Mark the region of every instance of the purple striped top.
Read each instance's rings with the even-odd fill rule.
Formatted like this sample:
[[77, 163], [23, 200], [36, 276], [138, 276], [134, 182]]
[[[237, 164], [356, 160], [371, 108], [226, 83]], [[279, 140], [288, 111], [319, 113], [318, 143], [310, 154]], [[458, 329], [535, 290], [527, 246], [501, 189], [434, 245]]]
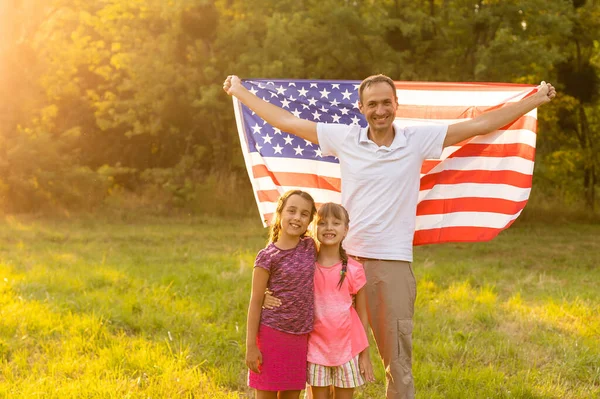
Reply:
[[280, 299], [282, 304], [278, 309], [263, 309], [261, 313], [261, 323], [265, 325], [280, 331], [293, 334], [306, 334], [313, 330], [314, 308], [314, 279], [316, 256], [316, 248], [313, 239], [309, 237], [301, 239], [295, 248], [284, 250], [278, 248], [272, 243], [260, 251], [256, 257], [255, 266], [266, 269], [270, 274], [267, 287], [272, 291], [274, 296]]

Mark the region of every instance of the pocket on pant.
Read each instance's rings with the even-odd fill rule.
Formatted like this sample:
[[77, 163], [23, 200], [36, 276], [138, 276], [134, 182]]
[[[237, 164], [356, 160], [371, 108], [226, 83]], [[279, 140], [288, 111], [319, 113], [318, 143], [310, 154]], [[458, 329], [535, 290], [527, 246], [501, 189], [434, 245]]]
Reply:
[[413, 327], [413, 323], [412, 319], [399, 319], [398, 321], [397, 319], [399, 336], [410, 335], [412, 334]]
[[397, 319], [398, 337], [398, 357], [401, 362], [404, 363], [403, 365], [410, 368], [412, 353], [412, 343], [413, 319]]

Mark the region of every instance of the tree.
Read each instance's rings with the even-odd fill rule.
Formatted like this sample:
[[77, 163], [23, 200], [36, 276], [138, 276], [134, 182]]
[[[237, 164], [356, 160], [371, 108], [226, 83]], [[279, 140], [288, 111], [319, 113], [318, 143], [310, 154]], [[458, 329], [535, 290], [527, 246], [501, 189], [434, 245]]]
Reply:
[[597, 176], [600, 165], [600, 127], [597, 116], [600, 105], [600, 41], [600, 5], [593, 1], [575, 1], [569, 14], [573, 29], [563, 40], [567, 58], [557, 65], [558, 81], [565, 95], [557, 105], [557, 125], [560, 129], [555, 139], [561, 141], [550, 156], [555, 160], [563, 160], [568, 155], [571, 163], [576, 165], [574, 176], [581, 176], [583, 188], [583, 196], [587, 209], [595, 210]]

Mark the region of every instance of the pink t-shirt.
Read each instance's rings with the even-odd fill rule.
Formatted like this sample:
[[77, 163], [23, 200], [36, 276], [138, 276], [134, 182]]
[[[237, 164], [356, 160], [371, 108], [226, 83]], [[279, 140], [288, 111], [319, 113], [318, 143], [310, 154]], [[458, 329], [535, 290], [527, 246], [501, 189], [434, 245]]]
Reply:
[[325, 267], [316, 262], [314, 281], [315, 318], [313, 331], [309, 334], [308, 353], [308, 362], [326, 366], [338, 366], [347, 362], [357, 355], [368, 346], [368, 341], [365, 331], [356, 311], [352, 304], [352, 295], [356, 294], [366, 283], [366, 277], [362, 265], [350, 258], [348, 264], [346, 277], [341, 288], [337, 287], [340, 277], [342, 266], [341, 262], [330, 267]]

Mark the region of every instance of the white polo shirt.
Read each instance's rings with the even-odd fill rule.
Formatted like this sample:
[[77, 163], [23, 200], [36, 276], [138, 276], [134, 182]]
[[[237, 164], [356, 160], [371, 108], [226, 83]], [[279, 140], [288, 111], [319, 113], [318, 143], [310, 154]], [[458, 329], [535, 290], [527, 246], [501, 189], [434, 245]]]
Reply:
[[342, 204], [348, 211], [350, 218], [350, 226], [348, 235], [344, 241], [344, 247], [349, 254], [362, 257], [393, 260], [400, 260], [412, 262], [412, 246], [415, 227], [421, 168], [424, 159], [440, 157], [447, 130], [447, 125], [414, 126], [403, 127], [394, 124], [395, 134], [393, 142], [389, 147], [385, 146], [380, 147], [367, 137], [367, 129], [356, 125], [318, 123], [317, 127], [318, 139], [323, 155], [332, 155], [338, 157], [341, 169], [341, 184]]

